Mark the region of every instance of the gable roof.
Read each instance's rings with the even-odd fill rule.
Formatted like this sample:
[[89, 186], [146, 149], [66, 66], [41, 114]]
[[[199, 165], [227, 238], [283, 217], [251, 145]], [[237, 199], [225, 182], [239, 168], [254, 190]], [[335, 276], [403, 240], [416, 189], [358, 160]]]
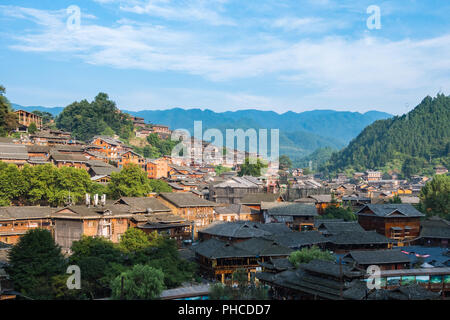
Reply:
[[343, 231], [329, 237], [328, 242], [338, 245], [359, 244], [387, 244], [393, 242], [393, 241], [382, 235], [377, 233], [376, 231], [363, 231], [359, 232], [355, 231]]
[[12, 206], [8, 207], [0, 207], [0, 220], [10, 220], [31, 219], [47, 218], [57, 209], [55, 208], [47, 207], [43, 206]]
[[240, 201], [241, 204], [252, 205], [259, 205], [263, 202], [276, 202], [276, 201], [281, 195], [277, 193], [278, 194], [270, 193], [248, 193], [243, 196]]
[[326, 243], [328, 240], [317, 231], [304, 231], [300, 232], [290, 232], [279, 234], [273, 235], [272, 238], [280, 244], [293, 249], [298, 249], [305, 246], [309, 246], [324, 243]]
[[170, 212], [171, 210], [160, 201], [153, 197], [121, 197], [120, 199], [114, 202], [114, 204], [124, 204], [130, 207], [132, 212], [154, 212], [152, 213], [161, 212]]
[[196, 196], [190, 192], [180, 192], [178, 193], [160, 193], [159, 195], [166, 200], [178, 207], [214, 207], [218, 205], [214, 202], [208, 201]]
[[215, 222], [208, 227], [197, 232], [207, 234], [214, 236], [226, 237], [231, 238], [249, 238], [270, 236], [274, 234], [278, 234], [292, 231], [284, 224], [263, 224], [258, 222], [244, 221], [237, 221], [233, 222]]
[[194, 247], [193, 250], [198, 254], [211, 259], [223, 258], [244, 257], [278, 256], [287, 256], [293, 251], [286, 247], [282, 246], [271, 240], [260, 238], [254, 238], [237, 243], [231, 244], [230, 243], [212, 238], [202, 242]]
[[359, 215], [371, 215], [363, 212], [368, 208], [372, 212], [377, 216], [386, 218], [395, 217], [402, 215], [406, 217], [421, 217], [426, 216], [420, 212], [410, 204], [367, 204], [359, 210], [356, 214]]
[[341, 232], [363, 232], [365, 231], [357, 221], [348, 221], [350, 222], [342, 221], [336, 221], [329, 220], [322, 222], [318, 222], [317, 228], [323, 230], [322, 233], [324, 234], [328, 234], [332, 235], [337, 234]]
[[[291, 202], [278, 202], [280, 203], [275, 203], [270, 206], [267, 210], [268, 215], [275, 216], [318, 216], [317, 210], [314, 204], [305, 203]], [[264, 207], [268, 206], [264, 202]]]
[[364, 265], [371, 264], [376, 264], [399, 263], [409, 263], [410, 261], [409, 257], [405, 254], [398, 250], [369, 250], [367, 251], [351, 251], [346, 255], [345, 255], [343, 259], [347, 259], [354, 260], [358, 264]]
[[29, 158], [27, 149], [25, 145], [10, 143], [0, 143], [0, 159], [19, 160], [26, 160]]

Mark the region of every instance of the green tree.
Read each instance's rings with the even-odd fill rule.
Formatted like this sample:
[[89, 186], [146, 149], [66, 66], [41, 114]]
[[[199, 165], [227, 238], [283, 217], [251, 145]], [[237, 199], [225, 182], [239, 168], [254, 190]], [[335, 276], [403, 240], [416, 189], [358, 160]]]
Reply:
[[251, 176], [258, 177], [262, 175], [262, 171], [260, 171], [264, 168], [267, 168], [267, 164], [263, 163], [260, 159], [257, 159], [255, 163], [251, 163], [250, 159], [246, 158], [244, 163], [242, 164], [241, 165], [239, 173], [238, 171], [238, 176]]
[[430, 216], [437, 215], [450, 221], [450, 176], [446, 175], [435, 175], [432, 180], [427, 182], [421, 190], [420, 195], [420, 201], [423, 212]]
[[320, 219], [342, 219], [346, 221], [353, 221], [357, 220], [357, 217], [353, 212], [350, 207], [345, 208], [340, 206], [330, 205], [325, 209], [324, 214], [318, 217]]
[[221, 175], [222, 173], [231, 171], [231, 168], [222, 166], [223, 165], [219, 165], [215, 167], [215, 171], [217, 175]]
[[281, 155], [279, 158], [279, 166], [281, 170], [287, 170], [291, 168], [292, 166], [292, 162], [290, 158], [286, 155]]
[[17, 244], [13, 247], [9, 253], [9, 265], [7, 270], [13, 281], [16, 289], [26, 296], [37, 299], [52, 299], [54, 295], [51, 285], [51, 277], [63, 274], [65, 271], [65, 262], [60, 248], [54, 241], [50, 231], [42, 229], [32, 229], [20, 238]]
[[151, 245], [149, 238], [146, 233], [139, 229], [135, 228], [129, 228], [122, 236], [119, 243], [120, 248], [126, 252], [132, 252], [144, 249]]
[[389, 203], [394, 204], [398, 204], [402, 203], [402, 201], [399, 195], [397, 194], [395, 195], [393, 195], [395, 196], [389, 199]]
[[0, 85], [0, 136], [5, 136], [17, 128], [19, 124], [17, 115], [12, 111], [11, 106], [8, 100], [5, 96], [5, 88]]
[[159, 269], [144, 265], [135, 265], [131, 270], [124, 272], [118, 276], [111, 282], [112, 294], [112, 299], [139, 300], [146, 300], [157, 299], [164, 289], [164, 273]]
[[108, 193], [112, 198], [117, 199], [123, 196], [138, 197], [146, 196], [153, 191], [150, 182], [145, 172], [138, 166], [134, 164], [129, 164], [124, 167], [120, 172], [112, 172], [111, 176], [111, 180], [108, 186]]
[[37, 129], [37, 127], [35, 123], [33, 122], [31, 123], [30, 124], [28, 128], [28, 133], [32, 134], [36, 133]]
[[303, 263], [308, 263], [313, 260], [318, 259], [316, 260], [334, 261], [335, 259], [334, 255], [331, 252], [327, 251], [319, 250], [321, 249], [316, 246], [312, 246], [311, 248], [304, 248], [298, 251], [296, 251], [292, 252], [289, 258], [289, 261], [296, 267]]
[[172, 192], [172, 188], [170, 187], [168, 183], [162, 180], [154, 179], [150, 179], [149, 182], [152, 192], [160, 193], [165, 192]]

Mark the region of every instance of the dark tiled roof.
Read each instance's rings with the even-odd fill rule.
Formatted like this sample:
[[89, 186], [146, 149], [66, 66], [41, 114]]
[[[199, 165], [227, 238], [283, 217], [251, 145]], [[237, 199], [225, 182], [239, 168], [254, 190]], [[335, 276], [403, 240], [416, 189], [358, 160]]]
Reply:
[[0, 220], [8, 220], [25, 219], [36, 218], [34, 219], [45, 218], [49, 217], [56, 209], [51, 207], [31, 206], [11, 206], [9, 207], [0, 207]]
[[389, 239], [382, 235], [377, 233], [376, 231], [363, 231], [359, 232], [355, 231], [344, 231], [331, 236], [327, 238], [329, 242], [337, 245], [360, 244], [386, 244], [391, 242]]
[[386, 218], [393, 217], [397, 217], [402, 215], [406, 217], [423, 217], [424, 215], [416, 209], [410, 204], [367, 204], [356, 213], [359, 215], [367, 215], [362, 212], [368, 208], [371, 211], [377, 216]]
[[279, 234], [287, 232], [290, 232], [290, 229], [283, 224], [262, 224], [257, 222], [243, 221], [237, 221], [233, 222], [218, 222], [214, 223], [207, 228], [198, 232], [216, 236], [232, 238], [246, 238], [259, 237], [270, 236], [274, 234]]
[[306, 264], [300, 264], [300, 268], [306, 271], [330, 276], [338, 278], [341, 274], [342, 270], [342, 275], [351, 278], [358, 277], [362, 276], [362, 272], [355, 270], [351, 267], [344, 265], [341, 266], [333, 261], [318, 260], [313, 260]]
[[197, 254], [210, 258], [221, 258], [244, 257], [280, 256], [287, 256], [293, 251], [286, 247], [282, 246], [271, 240], [259, 238], [253, 238], [248, 240], [233, 244], [223, 241], [215, 239], [210, 239], [195, 246], [193, 249]]
[[167, 207], [159, 200], [153, 197], [122, 197], [114, 203], [117, 204], [124, 204], [130, 207], [132, 212], [170, 212], [171, 210]]
[[[77, 205], [60, 209], [54, 212], [52, 215], [53, 218], [80, 219], [95, 219], [108, 216], [117, 217], [131, 217], [132, 214], [128, 212], [127, 208], [123, 207], [121, 209], [117, 206], [114, 206], [114, 210], [111, 209], [111, 206], [99, 207], [88, 207], [84, 205]], [[71, 212], [66, 213], [60, 212], [66, 209], [70, 210]]]
[[422, 228], [420, 234], [420, 238], [431, 238], [450, 239], [450, 222], [436, 217], [432, 218], [421, 222], [421, 226]]
[[26, 147], [28, 152], [31, 153], [49, 153], [50, 151], [50, 147], [46, 145], [27, 145]]
[[324, 243], [325, 243], [329, 240], [316, 231], [304, 231], [300, 232], [292, 232], [274, 235], [273, 238], [274, 240], [283, 245], [288, 247], [297, 249], [305, 246], [309, 246]]
[[426, 289], [422, 286], [418, 284], [411, 284], [406, 286], [400, 286], [397, 288], [389, 290], [384, 289], [376, 290], [369, 294], [368, 299], [371, 300], [435, 300], [440, 299], [440, 292], [433, 292]]
[[27, 149], [25, 145], [9, 143], [0, 143], [0, 159], [19, 160], [26, 160], [29, 158]]
[[160, 193], [160, 196], [166, 200], [172, 203], [178, 207], [215, 207], [217, 204], [214, 202], [208, 201], [198, 197], [190, 192], [182, 192], [178, 193]]
[[53, 152], [50, 157], [55, 161], [59, 161], [76, 162], [87, 162], [88, 160], [84, 155], [80, 154], [68, 154], [56, 152]]
[[259, 263], [261, 266], [271, 270], [282, 271], [284, 271], [290, 269], [294, 269], [294, 265], [290, 262], [288, 258], [270, 258], [270, 260], [266, 262], [262, 263], [264, 262]]
[[242, 204], [253, 205], [257, 205], [262, 203], [260, 202], [273, 202], [277, 200], [280, 196], [280, 194], [268, 193], [248, 193], [241, 198], [240, 203]]
[[347, 222], [343, 221], [336, 221], [328, 220], [328, 221], [321, 222], [323, 223], [318, 222], [318, 229], [325, 234], [329, 234], [333, 235], [336, 234], [343, 232], [363, 232], [365, 231], [357, 221], [351, 221]]
[[93, 166], [89, 168], [92, 172], [91, 175], [99, 176], [110, 176], [112, 172], [120, 172], [120, 169], [113, 166]]
[[291, 203], [281, 202], [272, 207], [267, 209], [267, 213], [272, 216], [318, 216], [316, 207], [312, 204], [302, 203], [291, 202]]
[[354, 261], [358, 264], [364, 265], [371, 264], [397, 263], [409, 263], [410, 261], [409, 257], [405, 254], [398, 250], [370, 250], [368, 251], [351, 251], [346, 255], [344, 256], [343, 260], [349, 259], [350, 261]]

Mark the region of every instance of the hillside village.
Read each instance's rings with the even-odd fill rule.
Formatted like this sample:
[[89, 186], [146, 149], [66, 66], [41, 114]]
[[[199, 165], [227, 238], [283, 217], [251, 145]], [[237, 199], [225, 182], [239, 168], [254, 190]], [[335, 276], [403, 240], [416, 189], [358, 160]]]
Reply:
[[[219, 160], [204, 159], [200, 164], [185, 157], [174, 157], [166, 153], [158, 158], [145, 158], [134, 146], [115, 135], [97, 135], [85, 142], [75, 139], [71, 133], [46, 126], [39, 115], [22, 110], [17, 110], [19, 125], [14, 135], [0, 139], [0, 161], [21, 168], [50, 164], [58, 168], [71, 167], [87, 171], [92, 182], [106, 187], [123, 168], [138, 167], [148, 179], [164, 181], [169, 188], [163, 192], [151, 192], [139, 197], [125, 195], [112, 198], [102, 194], [87, 194], [79, 201], [70, 198], [64, 203], [56, 205], [28, 205], [15, 198], [0, 210], [0, 299], [21, 298], [7, 272], [9, 251], [32, 229], [47, 229], [66, 258], [73, 254], [73, 245], [87, 236], [104, 238], [118, 245], [129, 229], [137, 229], [148, 235], [157, 234], [175, 240], [181, 258], [197, 265], [197, 283], [183, 283], [182, 288], [170, 288], [161, 293], [161, 299], [206, 297], [215, 283], [232, 284], [237, 270], [267, 289], [270, 299], [346, 299], [353, 300], [376, 299], [435, 299], [448, 298], [450, 290], [450, 255], [448, 250], [450, 235], [450, 222], [438, 216], [428, 216], [421, 212], [421, 191], [434, 177], [413, 176], [409, 179], [401, 179], [394, 173], [388, 176], [380, 171], [354, 172], [351, 177], [343, 173], [330, 180], [319, 173], [310, 173], [304, 168], [285, 168], [276, 163], [268, 163], [266, 171], [256, 176], [243, 174], [241, 158], [258, 157], [244, 151], [230, 150], [235, 155], [233, 164], [224, 164]], [[131, 117], [135, 137], [145, 139], [154, 133], [162, 140], [169, 140], [173, 129], [163, 125], [145, 123], [143, 118]], [[331, 252], [332, 259], [310, 261], [298, 264], [294, 262], [295, 251], [310, 249]], [[381, 268], [381, 290], [368, 290], [366, 268], [375, 264]], [[218, 153], [222, 151], [202, 140], [197, 146]], [[448, 176], [448, 169], [437, 165], [434, 176]], [[31, 134], [29, 129], [32, 124], [37, 127]]]

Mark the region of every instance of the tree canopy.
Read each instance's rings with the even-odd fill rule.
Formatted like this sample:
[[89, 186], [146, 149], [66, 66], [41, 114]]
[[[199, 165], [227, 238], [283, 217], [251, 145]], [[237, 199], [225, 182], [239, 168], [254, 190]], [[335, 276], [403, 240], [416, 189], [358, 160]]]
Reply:
[[143, 265], [137, 264], [132, 269], [122, 273], [111, 282], [112, 294], [112, 299], [139, 300], [149, 300], [158, 298], [165, 287], [164, 284], [164, 273], [160, 270], [147, 265]]
[[7, 271], [11, 277], [14, 283], [15, 289], [19, 291], [24, 295], [36, 299], [53, 299], [53, 291], [51, 285], [51, 277], [61, 275], [65, 272], [65, 262], [59, 246], [55, 244], [54, 240], [50, 231], [42, 229], [32, 229], [20, 238], [17, 244], [13, 246], [9, 254], [9, 264]]
[[125, 139], [129, 139], [133, 131], [133, 124], [128, 114], [122, 113], [116, 106], [115, 102], [111, 101], [106, 93], [99, 93], [91, 103], [86, 100], [78, 102], [74, 102], [66, 107], [64, 109], [55, 120], [56, 126], [61, 129], [71, 132], [74, 137], [80, 140], [87, 141], [91, 139], [96, 135], [107, 133], [109, 134], [114, 133]]
[[0, 136], [5, 136], [18, 127], [18, 118], [16, 114], [12, 111], [11, 106], [8, 100], [5, 95], [5, 88], [0, 85]]
[[259, 159], [256, 160], [256, 163], [251, 163], [249, 158], [246, 158], [244, 163], [240, 165], [240, 169], [238, 173], [238, 176], [251, 176], [258, 177], [262, 175], [262, 170], [263, 168], [267, 168], [267, 164], [264, 163]]
[[327, 251], [319, 250], [321, 249], [316, 246], [314, 246], [310, 248], [304, 248], [298, 251], [296, 251], [292, 252], [289, 258], [289, 261], [296, 267], [303, 263], [308, 263], [313, 260], [318, 259], [316, 260], [334, 261], [335, 259], [334, 255], [331, 252]]
[[450, 221], [450, 176], [446, 175], [435, 175], [432, 180], [427, 182], [421, 190], [420, 195], [420, 199], [422, 211], [429, 216], [437, 215]]

